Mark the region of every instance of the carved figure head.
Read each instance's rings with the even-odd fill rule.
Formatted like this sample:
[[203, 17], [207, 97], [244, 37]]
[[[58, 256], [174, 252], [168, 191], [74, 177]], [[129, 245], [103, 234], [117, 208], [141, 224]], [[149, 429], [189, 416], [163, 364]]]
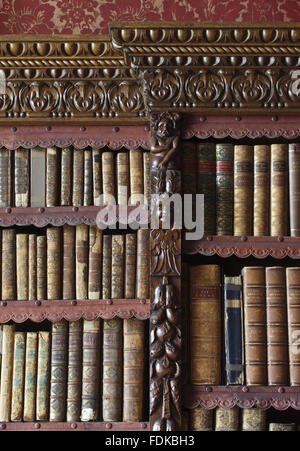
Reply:
[[158, 136], [163, 137], [168, 137], [173, 135], [174, 131], [177, 127], [177, 122], [179, 118], [179, 114], [177, 113], [163, 112], [165, 113], [155, 114], [153, 113], [151, 116], [151, 125], [152, 127], [155, 131]]

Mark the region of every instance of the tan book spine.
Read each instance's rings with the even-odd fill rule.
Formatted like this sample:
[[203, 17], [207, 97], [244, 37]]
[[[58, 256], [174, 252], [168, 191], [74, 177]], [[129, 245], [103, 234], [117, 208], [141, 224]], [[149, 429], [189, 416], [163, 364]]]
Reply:
[[7, 206], [12, 206], [12, 151], [4, 148], [1, 148], [0, 151], [0, 208], [9, 207]]
[[252, 235], [253, 231], [252, 224], [252, 214], [248, 214], [253, 210], [253, 147], [245, 145], [236, 145], [234, 148], [234, 235], [239, 236], [243, 236]]
[[151, 195], [150, 176], [150, 153], [148, 152], [144, 152], [143, 155], [143, 174], [144, 186], [144, 190], [145, 202], [149, 205], [151, 205]]
[[136, 234], [126, 234], [125, 253], [125, 299], [135, 299], [136, 275], [137, 243], [137, 238]]
[[30, 163], [30, 197], [31, 201], [30, 203], [31, 207], [44, 207], [46, 204], [46, 149], [39, 147], [35, 147], [30, 150], [30, 154], [31, 158]]
[[3, 229], [2, 232], [2, 300], [16, 300], [16, 260], [15, 237], [15, 229]]
[[76, 295], [75, 286], [75, 236], [76, 226], [64, 225], [63, 228], [63, 291], [63, 299], [75, 299]]
[[294, 423], [269, 423], [269, 431], [296, 431], [296, 424]]
[[299, 350], [300, 326], [300, 267], [290, 267], [286, 269], [286, 277], [287, 299], [287, 308], [288, 330], [288, 339], [289, 361], [289, 378], [291, 386], [300, 386], [300, 354]]
[[21, 149], [16, 149], [15, 152], [15, 207], [29, 207], [29, 149]]
[[17, 300], [28, 300], [28, 234], [16, 234], [16, 256], [17, 272], [16, 276], [17, 280]]
[[12, 392], [11, 415], [10, 421], [22, 421], [23, 417], [23, 405], [24, 383], [25, 356], [26, 341], [25, 332], [15, 332], [14, 341], [13, 367], [12, 384]]
[[34, 234], [29, 234], [28, 239], [28, 300], [37, 300], [37, 236]]
[[138, 205], [143, 204], [144, 185], [143, 174], [143, 152], [137, 149], [129, 150], [130, 170], [130, 205]]
[[37, 236], [37, 300], [43, 300], [47, 299], [47, 240], [46, 236]]
[[95, 225], [90, 225], [89, 228], [89, 259], [88, 272], [88, 299], [101, 299], [101, 282], [102, 260], [102, 231]]
[[84, 198], [84, 150], [80, 149], [74, 149], [73, 154], [73, 174], [72, 197], [72, 204], [75, 206], [82, 206]]
[[120, 205], [127, 205], [130, 193], [129, 186], [129, 167], [128, 152], [119, 152], [117, 155], [117, 203]]
[[102, 277], [102, 298], [105, 299], [110, 299], [111, 297], [111, 276], [112, 256], [112, 247], [111, 249], [112, 241], [112, 236], [110, 235], [103, 235], [103, 254]]
[[243, 408], [242, 410], [241, 408], [242, 414], [242, 431], [265, 431], [266, 429], [266, 410], [261, 409], [257, 408]]
[[81, 405], [82, 374], [82, 340], [83, 324], [82, 320], [79, 320], [69, 323], [69, 334], [68, 357], [67, 393], [67, 422], [80, 421]]
[[101, 151], [98, 149], [92, 149], [93, 167], [93, 202], [95, 206], [100, 206], [101, 204], [102, 186], [102, 178], [101, 157]]
[[38, 334], [38, 344], [37, 377], [36, 400], [36, 421], [47, 421], [49, 418], [49, 395], [50, 380], [51, 346], [51, 333], [46, 331], [39, 331]]
[[58, 149], [55, 147], [48, 147], [46, 153], [46, 207], [58, 206]]
[[60, 263], [60, 228], [51, 227], [47, 229], [47, 300], [60, 300], [60, 284], [61, 278]]
[[26, 345], [25, 368], [25, 375], [24, 398], [24, 406], [23, 421], [34, 421], [36, 414], [36, 386], [37, 364], [38, 337], [37, 332], [26, 332]]
[[124, 235], [112, 235], [112, 258], [111, 281], [111, 298], [120, 299], [124, 297], [124, 264], [125, 260], [124, 255]]
[[149, 285], [150, 263], [150, 239], [149, 230], [145, 229], [139, 229], [137, 232], [137, 259], [136, 282], [136, 297], [139, 299], [149, 299]]
[[124, 332], [124, 345], [123, 358], [124, 362], [123, 367], [123, 422], [136, 422], [142, 420], [143, 412], [143, 396], [144, 358], [145, 354], [144, 349], [144, 334], [145, 322], [134, 318], [124, 319], [124, 324], [123, 328]]
[[199, 265], [190, 267], [190, 327], [191, 379], [191, 383], [197, 385], [205, 385], [210, 384], [217, 385], [221, 383], [221, 295], [220, 291], [221, 281], [220, 267], [217, 265]]
[[270, 213], [270, 236], [283, 236], [287, 235], [287, 231], [288, 207], [287, 209], [288, 201], [288, 144], [271, 144], [271, 190], [270, 194], [271, 198]]
[[88, 239], [89, 229], [85, 223], [80, 225], [76, 226], [76, 299], [88, 299], [88, 255], [89, 237]]
[[102, 174], [103, 190], [102, 188], [103, 194], [103, 205], [109, 205], [113, 202], [111, 202], [111, 196], [115, 196], [115, 184], [114, 173], [115, 175], [114, 166], [114, 156], [113, 152], [102, 152]]
[[113, 318], [112, 320], [103, 320], [103, 362], [102, 397], [102, 415], [103, 421], [122, 421], [122, 370], [123, 364], [122, 347], [123, 321], [119, 318]]
[[296, 143], [291, 143], [293, 144], [289, 144], [289, 151], [288, 149], [289, 159], [288, 163], [289, 171], [289, 205], [290, 227], [290, 235], [294, 237], [300, 237], [300, 176], [299, 178], [300, 170], [300, 144]]
[[243, 276], [244, 317], [244, 332], [246, 383], [248, 385], [266, 385], [267, 381], [267, 344], [266, 321], [266, 301], [265, 278], [265, 268], [261, 266], [257, 267], [244, 267], [242, 272]]
[[228, 409], [217, 407], [215, 413], [215, 431], [239, 431], [239, 407], [235, 406], [229, 409]]
[[254, 236], [269, 236], [269, 213], [270, 169], [270, 146], [266, 145], [254, 145], [254, 188], [253, 211], [253, 232]]
[[198, 407], [197, 408], [191, 409], [190, 412], [190, 425], [191, 431], [213, 431], [213, 425], [214, 411], [215, 410]]
[[100, 342], [101, 324], [100, 319], [92, 321], [83, 320], [83, 351], [82, 384], [81, 421], [95, 421], [99, 419], [99, 389], [100, 355]]
[[84, 192], [83, 205], [86, 206], [92, 205], [93, 201], [93, 169], [92, 154], [92, 150], [88, 149], [84, 149]]
[[1, 371], [0, 386], [0, 422], [6, 422], [10, 421], [11, 413], [11, 405], [12, 385], [13, 363], [14, 341], [15, 325], [3, 325], [2, 357]]
[[72, 159], [73, 155], [73, 149], [70, 147], [66, 147], [61, 149], [61, 184], [60, 201], [60, 205], [64, 206], [68, 206], [72, 205], [72, 167], [73, 163]]

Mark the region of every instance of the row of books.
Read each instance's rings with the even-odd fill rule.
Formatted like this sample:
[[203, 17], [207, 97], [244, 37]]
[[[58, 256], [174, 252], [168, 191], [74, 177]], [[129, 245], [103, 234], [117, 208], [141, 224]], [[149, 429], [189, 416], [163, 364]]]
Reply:
[[69, 323], [64, 320], [52, 324], [52, 331], [22, 332], [16, 330], [14, 325], [2, 325], [2, 353], [0, 391], [0, 422], [17, 421], [116, 421], [133, 422], [143, 420], [144, 362], [144, 336], [145, 322], [134, 318], [123, 320], [118, 317], [111, 320], [100, 320], [91, 321], [81, 320]]
[[[276, 267], [248, 266], [243, 268], [241, 275], [234, 277], [225, 276], [222, 283], [221, 267], [217, 265], [197, 265], [189, 267], [190, 285], [190, 341], [191, 383], [198, 385], [218, 385], [222, 383], [222, 374], [225, 384], [270, 385], [283, 385], [300, 386], [300, 350], [299, 345], [300, 327], [300, 267]], [[222, 308], [222, 291], [224, 291], [224, 300]]]
[[0, 244], [2, 244], [1, 273], [1, 300], [21, 300], [100, 299], [136, 299], [149, 299], [149, 266], [150, 262], [149, 251], [149, 229], [139, 229], [136, 233], [116, 234], [105, 234], [95, 225], [82, 224], [77, 226], [49, 227], [43, 230], [44, 235], [39, 235], [35, 233], [17, 233], [16, 229], [10, 228], [0, 230]]
[[187, 141], [182, 143], [182, 178], [183, 192], [191, 194], [204, 194], [204, 230], [206, 235], [267, 236], [285, 236], [289, 234], [293, 236], [300, 236], [300, 179], [299, 175], [300, 161], [300, 144], [242, 145], [236, 145], [229, 143], [216, 143]]
[[49, 147], [45, 149], [38, 147], [31, 149], [20, 148], [16, 150], [0, 149], [0, 207], [16, 206], [14, 207], [67, 206], [73, 205], [78, 206], [101, 205], [111, 203], [108, 195], [113, 195], [117, 203], [127, 205], [129, 197], [132, 205], [150, 202], [150, 153], [137, 149], [116, 152], [89, 148], [84, 149]]

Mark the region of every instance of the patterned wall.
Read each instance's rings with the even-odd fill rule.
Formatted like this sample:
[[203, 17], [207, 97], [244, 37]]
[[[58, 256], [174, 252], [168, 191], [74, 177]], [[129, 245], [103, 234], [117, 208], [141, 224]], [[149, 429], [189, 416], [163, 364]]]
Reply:
[[286, 21], [300, 21], [300, 0], [167, 0], [0, 0], [0, 34], [18, 34], [22, 33], [37, 34], [57, 34], [61, 33], [70, 34], [108, 34], [108, 21], [162, 21], [252, 21], [263, 22]]

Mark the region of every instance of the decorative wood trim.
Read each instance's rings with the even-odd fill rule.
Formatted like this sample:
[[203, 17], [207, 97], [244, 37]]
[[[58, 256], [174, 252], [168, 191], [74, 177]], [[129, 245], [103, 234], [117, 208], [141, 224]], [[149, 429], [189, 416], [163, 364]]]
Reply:
[[19, 422], [16, 423], [12, 422], [7, 423], [0, 423], [0, 431], [148, 431], [150, 430], [148, 422], [127, 423], [123, 422], [62, 422], [64, 423], [56, 422], [25, 422], [27, 423]]

